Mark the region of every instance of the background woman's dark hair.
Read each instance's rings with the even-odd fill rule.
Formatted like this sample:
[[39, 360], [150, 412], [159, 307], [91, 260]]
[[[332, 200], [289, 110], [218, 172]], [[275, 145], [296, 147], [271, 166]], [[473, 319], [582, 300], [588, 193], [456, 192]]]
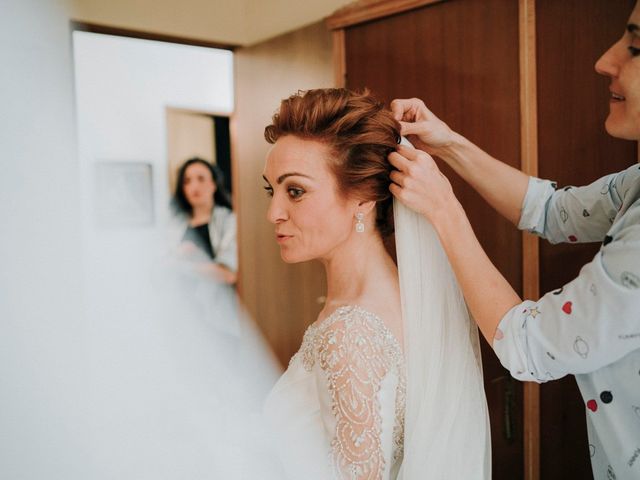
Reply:
[[221, 169], [217, 166], [208, 162], [201, 158], [195, 157], [186, 161], [180, 168], [178, 172], [174, 196], [172, 202], [172, 206], [175, 212], [179, 214], [191, 215], [193, 210], [185, 195], [183, 186], [185, 173], [188, 167], [196, 163], [199, 163], [206, 166], [211, 173], [214, 182], [216, 186], [216, 190], [214, 194], [214, 199], [215, 205], [223, 206], [232, 209], [231, 197], [225, 187], [224, 180], [224, 175]]
[[389, 192], [391, 165], [386, 157], [397, 148], [400, 138], [400, 126], [389, 110], [366, 90], [360, 93], [341, 88], [337, 89], [318, 89], [299, 92], [282, 101], [279, 109], [272, 118], [272, 124], [265, 128], [265, 139], [273, 145], [281, 136], [292, 135], [300, 138], [319, 141], [330, 147], [334, 156], [330, 164], [342, 194], [368, 201], [376, 201], [376, 226], [384, 238], [393, 232], [392, 196]]

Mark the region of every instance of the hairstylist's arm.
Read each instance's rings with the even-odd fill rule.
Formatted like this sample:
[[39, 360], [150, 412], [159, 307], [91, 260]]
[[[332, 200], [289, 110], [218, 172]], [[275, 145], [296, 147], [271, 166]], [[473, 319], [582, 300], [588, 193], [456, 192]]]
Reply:
[[490, 205], [511, 222], [518, 226], [523, 201], [527, 190], [529, 177], [520, 171], [492, 157], [464, 137], [451, 130], [448, 125], [433, 114], [420, 99], [396, 99], [391, 104], [391, 109], [402, 128], [401, 133], [405, 136], [418, 148], [445, 161], [487, 201]]
[[433, 159], [426, 153], [408, 147], [400, 146], [398, 150], [389, 156], [389, 160], [397, 170], [391, 173], [391, 191], [401, 202], [425, 217], [434, 225], [449, 259], [471, 313], [487, 341], [492, 345], [498, 324], [508, 311], [522, 301], [506, 280], [492, 263], [480, 245], [462, 207], [455, 196], [448, 180], [438, 169]]

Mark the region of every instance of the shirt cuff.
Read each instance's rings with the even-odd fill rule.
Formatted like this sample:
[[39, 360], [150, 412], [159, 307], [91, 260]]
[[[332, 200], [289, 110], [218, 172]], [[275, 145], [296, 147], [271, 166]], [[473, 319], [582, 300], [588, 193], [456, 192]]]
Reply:
[[536, 310], [536, 303], [526, 299], [524, 302], [515, 306], [505, 314], [497, 327], [492, 346], [503, 367], [510, 371], [511, 375], [518, 380], [541, 382], [546, 381], [538, 375], [533, 356], [530, 348], [527, 330], [523, 324], [523, 320], [529, 312]]
[[547, 205], [549, 200], [555, 191], [557, 184], [554, 182], [530, 176], [526, 195], [523, 202], [518, 229], [523, 230], [543, 236], [545, 226]]

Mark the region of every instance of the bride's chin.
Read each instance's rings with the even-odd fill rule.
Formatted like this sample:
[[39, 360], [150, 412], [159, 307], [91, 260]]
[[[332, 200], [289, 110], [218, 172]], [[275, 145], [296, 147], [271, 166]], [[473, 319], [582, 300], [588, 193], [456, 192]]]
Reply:
[[285, 263], [292, 264], [298, 263], [302, 261], [304, 260], [301, 260], [295, 256], [287, 253], [283, 251], [281, 251], [281, 258]]
[[314, 257], [304, 255], [296, 254], [293, 252], [287, 252], [281, 249], [281, 258], [285, 263], [292, 264], [300, 263], [308, 261], [313, 259]]

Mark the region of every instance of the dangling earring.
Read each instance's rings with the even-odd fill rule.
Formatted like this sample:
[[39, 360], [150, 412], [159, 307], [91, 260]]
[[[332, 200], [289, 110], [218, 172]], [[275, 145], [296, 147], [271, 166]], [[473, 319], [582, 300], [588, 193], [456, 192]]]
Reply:
[[355, 228], [356, 232], [361, 233], [365, 232], [365, 226], [363, 222], [364, 214], [360, 212], [357, 212], [355, 216], [357, 221], [356, 222]]

